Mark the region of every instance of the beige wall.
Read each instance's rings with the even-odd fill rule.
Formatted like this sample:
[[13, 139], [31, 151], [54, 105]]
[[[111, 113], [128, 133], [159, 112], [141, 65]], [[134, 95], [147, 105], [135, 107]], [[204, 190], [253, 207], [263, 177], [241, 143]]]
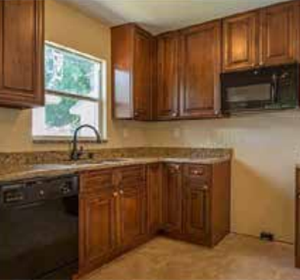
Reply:
[[[112, 122], [109, 117], [109, 144], [96, 147], [107, 147], [138, 146], [148, 145], [154, 146], [233, 147], [236, 153], [233, 168], [232, 217], [232, 230], [237, 232], [256, 235], [262, 230], [274, 232], [279, 240], [293, 242], [294, 230], [294, 167], [299, 158], [300, 150], [300, 131], [299, 127], [300, 119], [300, 112], [282, 113], [236, 117], [224, 120], [193, 121], [147, 124], [131, 122]], [[110, 68], [110, 33], [109, 28], [73, 9], [51, 0], [46, 0], [46, 39], [107, 60]], [[33, 144], [31, 138], [31, 112], [6, 109], [0, 109], [0, 127], [1, 131], [0, 144], [0, 152], [60, 149], [66, 149], [68, 144], [55, 145]], [[108, 100], [110, 100], [110, 85], [108, 91]]]
[[217, 147], [233, 147], [235, 151], [235, 158], [233, 164], [232, 187], [232, 231], [257, 236], [263, 230], [275, 233], [277, 239], [293, 243], [294, 235], [294, 174], [295, 164], [300, 161], [300, 131], [299, 127], [300, 121], [300, 112], [291, 112], [284, 112], [250, 115], [221, 120], [191, 121], [151, 124], [147, 125], [147, 139], [149, 145], [158, 146]]
[[[94, 19], [90, 18], [73, 8], [63, 5], [58, 1], [46, 0], [46, 40], [55, 42], [94, 56], [107, 61], [108, 69], [108, 75], [107, 79], [108, 89], [108, 112], [110, 111], [110, 99], [111, 94], [110, 85], [110, 29]], [[31, 136], [31, 110], [24, 111], [0, 108], [0, 128], [1, 132], [0, 143], [0, 152], [41, 150], [66, 149], [70, 147], [66, 144], [33, 144]], [[140, 124], [134, 123], [123, 124], [122, 122], [112, 123], [109, 113], [108, 130], [109, 143], [101, 146], [92, 146], [96, 148], [137, 145], [141, 146], [145, 145], [145, 140], [143, 132], [139, 128]]]

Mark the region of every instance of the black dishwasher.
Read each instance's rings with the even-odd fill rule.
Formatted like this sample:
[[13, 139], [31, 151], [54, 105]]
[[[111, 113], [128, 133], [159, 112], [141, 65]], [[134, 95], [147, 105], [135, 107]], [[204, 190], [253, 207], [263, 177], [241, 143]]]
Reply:
[[0, 279], [71, 279], [71, 275], [77, 271], [78, 261], [78, 178], [72, 175], [47, 179], [31, 180], [13, 183], [9, 183], [0, 185]]

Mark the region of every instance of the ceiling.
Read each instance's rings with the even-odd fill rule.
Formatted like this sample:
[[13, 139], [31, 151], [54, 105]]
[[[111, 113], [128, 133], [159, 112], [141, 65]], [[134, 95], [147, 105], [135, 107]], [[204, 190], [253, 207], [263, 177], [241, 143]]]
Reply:
[[275, 3], [282, 2], [285, 0], [59, 0], [61, 1], [73, 4], [79, 8], [93, 16], [98, 18], [103, 22], [111, 26], [117, 25], [129, 22], [134, 22], [138, 23], [153, 34], [157, 34], [165, 31], [177, 29], [194, 24], [200, 23], [256, 8], [266, 6]]

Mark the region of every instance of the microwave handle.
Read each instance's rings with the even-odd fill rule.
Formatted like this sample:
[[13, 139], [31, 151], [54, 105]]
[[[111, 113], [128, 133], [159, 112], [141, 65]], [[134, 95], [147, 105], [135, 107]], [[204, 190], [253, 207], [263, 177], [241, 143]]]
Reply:
[[280, 99], [278, 88], [278, 76], [275, 74], [274, 73], [272, 77], [271, 90], [271, 97], [272, 103], [278, 103]]

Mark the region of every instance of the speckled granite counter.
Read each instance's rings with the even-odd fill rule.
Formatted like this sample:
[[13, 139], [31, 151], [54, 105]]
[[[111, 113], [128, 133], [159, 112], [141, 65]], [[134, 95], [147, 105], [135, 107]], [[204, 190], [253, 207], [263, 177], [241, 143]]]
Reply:
[[[69, 157], [69, 152], [46, 152], [26, 153], [0, 154], [0, 183], [11, 181], [44, 177], [50, 177], [70, 174], [74, 174], [85, 171], [142, 164], [161, 162], [191, 163], [200, 164], [216, 164], [216, 163], [230, 160], [232, 155], [232, 150], [228, 149], [202, 149], [180, 148], [128, 148], [126, 149], [109, 149], [96, 151], [92, 161], [80, 161], [77, 163], [67, 161]], [[104, 159], [116, 159], [114, 160], [106, 160]]]

